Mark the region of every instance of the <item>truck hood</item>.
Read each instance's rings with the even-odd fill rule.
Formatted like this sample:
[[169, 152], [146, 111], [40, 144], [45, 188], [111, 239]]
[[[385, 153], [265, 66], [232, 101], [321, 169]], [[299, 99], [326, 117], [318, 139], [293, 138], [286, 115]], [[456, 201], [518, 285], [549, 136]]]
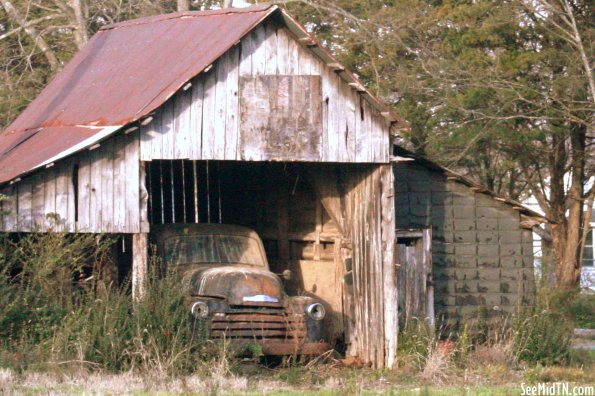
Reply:
[[280, 279], [274, 274], [266, 270], [246, 266], [234, 265], [229, 266], [188, 270], [184, 275], [184, 282], [189, 288], [189, 294], [197, 296], [224, 298], [231, 305], [282, 306], [283, 288]]

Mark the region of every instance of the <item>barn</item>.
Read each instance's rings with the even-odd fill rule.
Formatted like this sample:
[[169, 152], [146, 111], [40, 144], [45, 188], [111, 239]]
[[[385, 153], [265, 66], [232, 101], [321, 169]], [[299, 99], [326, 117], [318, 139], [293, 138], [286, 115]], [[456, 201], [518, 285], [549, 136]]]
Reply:
[[[394, 366], [397, 343], [397, 259], [414, 260], [417, 254], [427, 255], [422, 267], [401, 265], [398, 270], [415, 269], [423, 298], [444, 302], [446, 312], [466, 303], [488, 304], [477, 279], [464, 279], [477, 290], [460, 300], [456, 292], [459, 283], [446, 282], [447, 288], [430, 295], [432, 280], [462, 274], [495, 273], [504, 260], [490, 266], [480, 261], [479, 233], [486, 222], [474, 221], [481, 207], [473, 189], [464, 192], [473, 197], [473, 219], [473, 236], [465, 229], [466, 256], [474, 256], [470, 262], [458, 257], [462, 245], [447, 241], [444, 230], [457, 231], [469, 221], [439, 222], [434, 206], [441, 192], [458, 206], [457, 190], [436, 190], [445, 173], [417, 159], [415, 171], [394, 152], [393, 138], [408, 125], [372, 94], [283, 9], [273, 5], [258, 5], [247, 8], [178, 13], [140, 19], [104, 26], [0, 136], [0, 193], [6, 198], [1, 201], [0, 232], [60, 232], [113, 234], [133, 251], [130, 266], [134, 293], [141, 294], [147, 271], [150, 234], [155, 225], [182, 223], [223, 223], [249, 226], [262, 236], [273, 273], [289, 269], [297, 275], [286, 286], [290, 293], [315, 295], [325, 302], [329, 315], [326, 337], [344, 346], [346, 352], [377, 368]], [[519, 221], [513, 226], [519, 228], [521, 213], [506, 202], [506, 213]], [[429, 303], [422, 303], [430, 311], [410, 310], [410, 316], [431, 314]], [[514, 252], [524, 266], [528, 252]], [[452, 266], [440, 264], [443, 256], [451, 258]], [[506, 270], [497, 273], [499, 288]], [[455, 205], [451, 218], [458, 219]]]

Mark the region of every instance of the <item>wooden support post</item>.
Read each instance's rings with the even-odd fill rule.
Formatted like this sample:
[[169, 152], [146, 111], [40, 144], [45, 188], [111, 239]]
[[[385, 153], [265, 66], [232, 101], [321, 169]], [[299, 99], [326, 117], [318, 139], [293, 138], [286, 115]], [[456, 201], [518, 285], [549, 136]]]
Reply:
[[285, 185], [279, 188], [278, 205], [278, 254], [280, 260], [286, 264], [289, 260], [290, 257], [288, 231], [289, 226], [288, 215], [288, 189]]
[[317, 198], [316, 207], [316, 240], [314, 244], [314, 261], [321, 261], [321, 249], [320, 236], [322, 232], [322, 203]]
[[381, 172], [381, 230], [382, 260], [383, 298], [384, 302], [383, 306], [384, 326], [384, 366], [390, 369], [395, 365], [396, 361], [398, 327], [397, 310], [398, 300], [396, 282], [396, 270], [394, 254], [395, 238], [395, 227], [394, 180], [391, 165], [382, 165]]
[[145, 293], [146, 285], [148, 274], [148, 233], [135, 233], [132, 237], [132, 253], [133, 257], [132, 262], [132, 292], [133, 300], [137, 300], [143, 297]]
[[423, 230], [423, 237], [422, 241], [423, 247], [423, 260], [425, 264], [427, 288], [426, 291], [426, 315], [429, 327], [433, 334], [435, 331], [435, 320], [433, 274], [433, 265], [431, 252], [432, 230], [429, 228]]
[[147, 179], [146, 174], [147, 162], [140, 162], [139, 173], [140, 189], [139, 193], [140, 219], [140, 231], [143, 233], [148, 233], [150, 229], [149, 216], [149, 192], [147, 188]]

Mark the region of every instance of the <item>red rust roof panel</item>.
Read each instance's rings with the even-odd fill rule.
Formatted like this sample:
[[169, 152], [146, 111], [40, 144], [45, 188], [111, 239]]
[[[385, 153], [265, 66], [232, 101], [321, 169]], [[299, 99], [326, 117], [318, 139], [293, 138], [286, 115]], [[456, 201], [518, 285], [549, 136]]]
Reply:
[[265, 5], [239, 9], [229, 9], [216, 11], [179, 13], [130, 21], [110, 26], [98, 32], [8, 128], [0, 136], [0, 183], [8, 181], [101, 132], [107, 126], [121, 126], [138, 119], [156, 109], [187, 82], [222, 55], [262, 20], [276, 10], [276, 6]]

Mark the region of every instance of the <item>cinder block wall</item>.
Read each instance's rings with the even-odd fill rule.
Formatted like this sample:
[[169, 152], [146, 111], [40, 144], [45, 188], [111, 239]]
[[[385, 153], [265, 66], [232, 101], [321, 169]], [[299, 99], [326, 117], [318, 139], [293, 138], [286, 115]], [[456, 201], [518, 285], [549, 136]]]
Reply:
[[448, 323], [453, 324], [479, 316], [498, 316], [505, 312], [513, 312], [519, 303], [525, 304], [531, 301], [535, 291], [533, 260], [532, 231], [520, 227], [520, 214], [509, 205], [498, 201], [486, 194], [476, 193], [464, 184], [446, 178], [442, 172], [432, 170], [412, 162], [402, 162], [394, 165], [395, 180], [396, 225], [398, 229], [432, 228], [432, 253], [435, 289], [435, 307], [437, 315]]

